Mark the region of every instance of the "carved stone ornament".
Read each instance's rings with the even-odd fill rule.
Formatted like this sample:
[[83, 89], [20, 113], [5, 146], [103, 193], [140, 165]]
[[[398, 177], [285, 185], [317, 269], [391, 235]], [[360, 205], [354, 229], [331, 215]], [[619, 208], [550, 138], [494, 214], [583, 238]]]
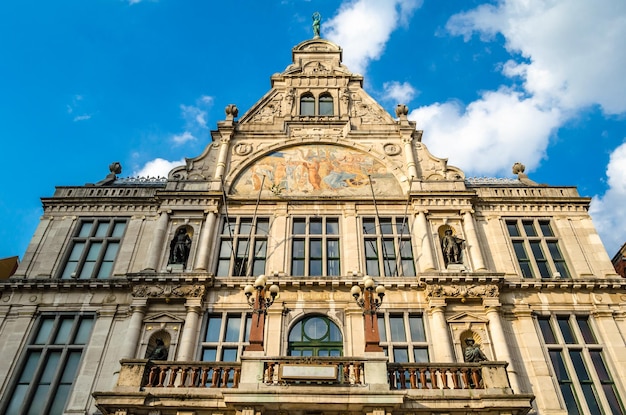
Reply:
[[240, 143], [235, 146], [234, 150], [235, 154], [236, 154], [240, 156], [244, 156], [251, 153], [252, 151], [252, 145], [244, 143]]
[[168, 284], [166, 285], [149, 285], [137, 285], [133, 287], [132, 297], [165, 298], [177, 297], [180, 298], [193, 298], [204, 297], [207, 288], [203, 285], [177, 285], [173, 286]]
[[427, 296], [432, 297], [442, 297], [459, 298], [463, 299], [468, 298], [495, 297], [499, 297], [499, 287], [493, 284], [477, 285], [443, 285], [435, 284], [433, 285], [427, 285], [426, 292]]
[[388, 143], [383, 146], [384, 151], [386, 155], [393, 156], [399, 154], [401, 150], [400, 146], [397, 145], [392, 143]]

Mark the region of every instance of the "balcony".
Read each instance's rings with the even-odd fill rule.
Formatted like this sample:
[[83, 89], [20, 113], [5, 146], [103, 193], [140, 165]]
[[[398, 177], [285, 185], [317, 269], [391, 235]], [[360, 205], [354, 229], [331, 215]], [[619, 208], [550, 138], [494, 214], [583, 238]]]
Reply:
[[455, 412], [525, 414], [530, 410], [533, 396], [529, 394], [514, 394], [509, 385], [505, 362], [457, 363], [390, 363], [381, 353], [381, 357], [336, 357], [320, 358], [244, 356], [241, 363], [179, 361], [122, 360], [117, 385], [112, 391], [94, 393], [97, 405], [104, 414], [115, 413], [116, 408], [125, 407], [129, 413], [146, 414], [158, 409], [163, 414], [169, 414], [168, 409], [183, 407], [197, 415], [211, 414], [216, 410], [227, 415], [233, 415], [245, 408], [255, 408], [255, 412], [314, 409], [352, 413], [371, 412], [372, 408], [383, 408], [385, 412], [404, 411], [426, 414], [444, 408], [451, 414]]

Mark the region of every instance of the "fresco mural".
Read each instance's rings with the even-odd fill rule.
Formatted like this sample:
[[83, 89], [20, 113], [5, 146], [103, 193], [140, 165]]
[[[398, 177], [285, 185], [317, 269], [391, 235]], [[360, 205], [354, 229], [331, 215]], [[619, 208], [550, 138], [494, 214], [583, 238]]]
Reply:
[[271, 192], [278, 196], [371, 196], [370, 178], [375, 194], [402, 194], [402, 190], [396, 179], [385, 166], [367, 153], [341, 146], [325, 145], [302, 145], [276, 151], [262, 158], [243, 172], [235, 182], [231, 193], [239, 195], [258, 194], [263, 185], [263, 193]]

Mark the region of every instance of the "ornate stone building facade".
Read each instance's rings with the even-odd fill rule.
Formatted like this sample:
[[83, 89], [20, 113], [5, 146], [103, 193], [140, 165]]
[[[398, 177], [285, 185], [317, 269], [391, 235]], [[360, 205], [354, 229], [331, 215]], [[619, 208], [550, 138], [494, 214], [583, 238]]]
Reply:
[[58, 187], [52, 197], [43, 199], [44, 214], [16, 274], [0, 284], [0, 333], [1, 413], [153, 415], [386, 414], [623, 414], [626, 395], [626, 280], [617, 276], [588, 214], [589, 199], [580, 197], [575, 188], [538, 185], [524, 175], [522, 165], [513, 166], [518, 179], [472, 179], [429, 152], [405, 105], [397, 105], [394, 119], [362, 89], [363, 78], [341, 64], [341, 48], [319, 37], [295, 46], [290, 66], [271, 77], [271, 90], [241, 117], [231, 104], [203, 153], [171, 171], [166, 180], [119, 179], [120, 166], [113, 163], [109, 177], [93, 185]]

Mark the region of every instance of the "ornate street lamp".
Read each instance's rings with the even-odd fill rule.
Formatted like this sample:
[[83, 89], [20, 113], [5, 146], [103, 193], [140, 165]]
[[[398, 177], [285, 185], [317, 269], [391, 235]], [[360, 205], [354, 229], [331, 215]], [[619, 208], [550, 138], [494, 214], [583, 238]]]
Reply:
[[381, 285], [376, 285], [375, 281], [369, 276], [364, 276], [363, 281], [364, 291], [358, 285], [352, 286], [351, 293], [359, 307], [363, 310], [365, 338], [365, 352], [382, 352], [383, 350], [380, 344], [380, 338], [377, 320], [377, 311], [381, 305], [385, 294], [385, 288]]
[[255, 280], [254, 285], [245, 285], [244, 292], [247, 298], [247, 302], [253, 311], [252, 320], [252, 325], [250, 329], [249, 340], [250, 344], [246, 347], [245, 351], [263, 351], [264, 329], [265, 317], [267, 313], [267, 309], [272, 305], [280, 290], [278, 286], [274, 283], [267, 289], [267, 279], [263, 274]]

